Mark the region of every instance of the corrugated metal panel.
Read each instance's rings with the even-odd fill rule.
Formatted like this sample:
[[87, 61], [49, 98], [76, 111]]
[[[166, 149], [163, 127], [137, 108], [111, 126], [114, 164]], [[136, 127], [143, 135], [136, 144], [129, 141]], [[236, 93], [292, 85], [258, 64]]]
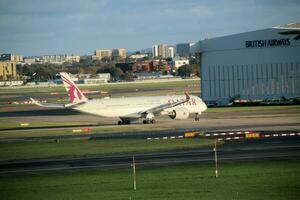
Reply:
[[232, 65], [226, 65], [210, 66], [208, 69], [208, 76], [202, 80], [203, 88], [202, 94], [204, 99], [215, 100], [239, 96], [243, 99], [262, 99], [287, 97], [300, 96], [300, 75], [299, 64], [296, 62], [292, 63], [282, 63], [260, 64]]
[[287, 37], [277, 33], [284, 30], [272, 29], [266, 29], [257, 31], [208, 40], [201, 41], [197, 46], [201, 54], [201, 78], [202, 98], [206, 101], [217, 101], [220, 99], [235, 97], [239, 95], [243, 99], [271, 99], [284, 97], [287, 98], [300, 97], [300, 40], [295, 40], [291, 36], [289, 40], [290, 45], [286, 46], [281, 46], [257, 48], [245, 48], [245, 41], [265, 40], [277, 38], [278, 39]]

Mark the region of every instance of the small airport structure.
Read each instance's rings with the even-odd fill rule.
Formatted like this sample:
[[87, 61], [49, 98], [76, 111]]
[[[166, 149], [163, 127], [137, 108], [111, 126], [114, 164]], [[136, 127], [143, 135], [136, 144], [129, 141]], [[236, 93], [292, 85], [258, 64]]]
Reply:
[[192, 46], [192, 52], [199, 56], [200, 60], [201, 82], [201, 93], [202, 98], [205, 102], [210, 104], [225, 105], [236, 99], [250, 101], [290, 99], [300, 97], [300, 23], [295, 23], [286, 25], [243, 33], [220, 37], [202, 40]]

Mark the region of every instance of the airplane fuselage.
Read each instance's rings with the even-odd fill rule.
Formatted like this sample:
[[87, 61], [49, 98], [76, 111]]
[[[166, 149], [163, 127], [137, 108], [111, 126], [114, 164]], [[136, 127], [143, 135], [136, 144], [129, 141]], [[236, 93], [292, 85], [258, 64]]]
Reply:
[[191, 96], [185, 91], [184, 95], [162, 96], [141, 96], [137, 97], [107, 98], [89, 100], [75, 84], [66, 72], [60, 72], [60, 74], [69, 97], [69, 103], [65, 104], [47, 103], [42, 103], [31, 98], [32, 102], [37, 105], [42, 107], [61, 108], [70, 108], [81, 112], [104, 117], [120, 117], [118, 124], [129, 124], [133, 121], [136, 121], [143, 118], [143, 124], [151, 123], [155, 123], [155, 116], [162, 115], [167, 115], [172, 119], [187, 119], [191, 114], [195, 114], [195, 121], [199, 121], [199, 115], [207, 109], [206, 105], [199, 97], [192, 95]]
[[[106, 117], [119, 117], [121, 118], [127, 116], [134, 116], [135, 113], [141, 112], [163, 104], [169, 103], [173, 103], [177, 101], [182, 101], [185, 97], [181, 95], [173, 95], [171, 96], [158, 96], [136, 97], [109, 98], [89, 100], [85, 103], [77, 106], [72, 109], [78, 110], [78, 111], [95, 115]], [[178, 108], [183, 108], [187, 110], [190, 114], [194, 113], [198, 113], [200, 114], [207, 109], [205, 104], [198, 96], [191, 95], [189, 101], [185, 103], [165, 110], [162, 114], [167, 114], [168, 112]]]

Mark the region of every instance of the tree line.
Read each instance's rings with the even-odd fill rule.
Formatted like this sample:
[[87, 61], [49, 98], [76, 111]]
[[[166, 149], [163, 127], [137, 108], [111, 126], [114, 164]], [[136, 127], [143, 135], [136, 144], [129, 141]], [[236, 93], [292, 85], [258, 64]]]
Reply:
[[[65, 71], [74, 74], [87, 74], [106, 73], [110, 73], [113, 80], [117, 81], [118, 80], [132, 80], [133, 76], [132, 72], [128, 71], [124, 71], [120, 68], [116, 67], [116, 61], [97, 61], [99, 60], [94, 61], [89, 59], [81, 59], [79, 63], [65, 63], [61, 65], [44, 63], [45, 64], [35, 64], [27, 65], [29, 64], [21, 65], [17, 65], [17, 73], [20, 75], [27, 76], [31, 80], [45, 81], [47, 80], [56, 79], [56, 75], [60, 72]], [[175, 73], [171, 74], [176, 75], [183, 77], [200, 76], [199, 63], [197, 59], [191, 58], [189, 64], [179, 67]]]

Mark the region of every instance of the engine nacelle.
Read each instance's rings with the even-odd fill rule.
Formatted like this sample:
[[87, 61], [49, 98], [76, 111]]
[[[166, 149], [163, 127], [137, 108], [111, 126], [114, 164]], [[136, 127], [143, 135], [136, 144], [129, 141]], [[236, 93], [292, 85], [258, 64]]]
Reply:
[[173, 119], [187, 119], [189, 117], [189, 113], [187, 109], [183, 108], [176, 108], [178, 109], [174, 109], [169, 115], [170, 118]]

